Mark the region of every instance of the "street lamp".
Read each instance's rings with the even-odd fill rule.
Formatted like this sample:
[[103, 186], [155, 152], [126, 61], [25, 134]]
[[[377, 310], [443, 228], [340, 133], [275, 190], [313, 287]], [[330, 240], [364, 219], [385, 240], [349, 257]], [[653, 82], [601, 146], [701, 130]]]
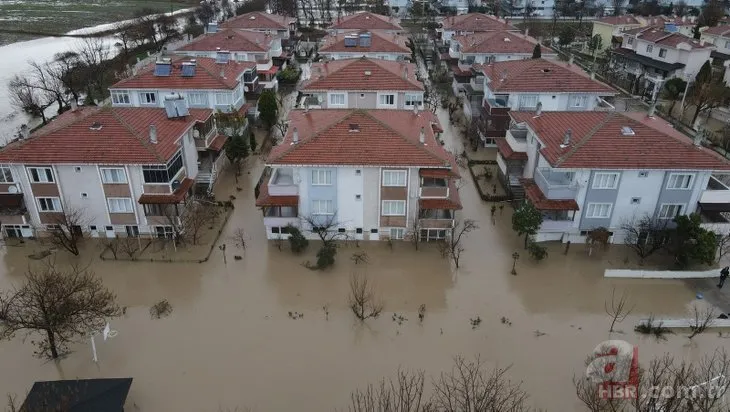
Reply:
[[514, 252], [512, 255], [513, 261], [513, 267], [511, 271], [512, 276], [513, 275], [517, 275], [516, 268], [516, 262], [519, 258], [520, 256], [518, 252]]

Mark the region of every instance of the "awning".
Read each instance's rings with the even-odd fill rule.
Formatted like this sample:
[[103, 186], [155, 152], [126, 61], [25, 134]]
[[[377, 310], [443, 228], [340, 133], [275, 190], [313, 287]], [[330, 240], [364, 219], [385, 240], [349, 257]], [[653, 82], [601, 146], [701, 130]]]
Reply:
[[419, 199], [419, 205], [421, 209], [438, 209], [461, 210], [462, 208], [458, 191], [454, 182], [450, 180], [449, 185], [449, 198], [425, 199]]
[[194, 183], [194, 180], [189, 178], [185, 178], [177, 189], [173, 193], [163, 194], [145, 194], [141, 195], [138, 201], [141, 204], [176, 204], [182, 202], [185, 198], [188, 192], [192, 187]]
[[711, 50], [711, 58], [723, 61], [730, 60], [730, 55], [713, 50], [712, 52]]
[[621, 56], [633, 61], [635, 61], [643, 65], [655, 68], [664, 71], [671, 72], [685, 67], [685, 64], [679, 63], [669, 63], [657, 60], [638, 54], [632, 50], [625, 49], [621, 48], [617, 48], [612, 51], [613, 53]]
[[577, 202], [573, 199], [559, 200], [547, 199], [544, 195], [542, 191], [533, 179], [519, 179], [525, 191], [526, 198], [539, 210], [572, 210], [576, 211], [579, 210]]
[[498, 150], [504, 159], [509, 160], [528, 160], [527, 152], [515, 152], [507, 142], [505, 138], [496, 138], [495, 141]]
[[217, 152], [221, 150], [225, 144], [229, 137], [223, 134], [218, 134], [211, 142], [208, 148]]
[[709, 212], [730, 212], [730, 203], [699, 203], [699, 207], [700, 207], [702, 211]]

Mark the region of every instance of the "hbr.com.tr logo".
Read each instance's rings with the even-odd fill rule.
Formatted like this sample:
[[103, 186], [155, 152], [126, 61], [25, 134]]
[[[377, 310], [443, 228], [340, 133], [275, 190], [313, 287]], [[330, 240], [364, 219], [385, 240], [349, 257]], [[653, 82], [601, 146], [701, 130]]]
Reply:
[[601, 343], [594, 350], [593, 354], [594, 358], [588, 366], [586, 376], [598, 385], [599, 397], [605, 399], [637, 399], [638, 395], [639, 378], [638, 347], [621, 340], [609, 340]]

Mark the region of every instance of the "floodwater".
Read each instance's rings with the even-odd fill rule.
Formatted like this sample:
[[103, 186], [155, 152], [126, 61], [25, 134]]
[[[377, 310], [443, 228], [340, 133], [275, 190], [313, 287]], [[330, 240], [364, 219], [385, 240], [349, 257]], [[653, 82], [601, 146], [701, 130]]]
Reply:
[[[450, 368], [453, 355], [480, 356], [492, 366], [513, 366], [508, 373], [513, 380], [522, 381], [535, 406], [554, 411], [582, 410], [575, 397], [571, 378], [584, 373], [584, 357], [608, 336], [610, 320], [603, 310], [613, 286], [630, 293], [635, 310], [618, 328], [628, 332], [612, 336], [638, 344], [641, 363], [667, 351], [692, 361], [724, 344], [712, 333], [696, 337], [691, 347], [683, 335], [670, 336], [666, 343], [640, 337], [632, 331], [637, 319], [653, 313], [659, 316], [683, 316], [695, 294], [678, 281], [603, 279], [603, 269], [620, 264], [626, 254], [618, 251], [594, 252], [590, 258], [578, 244], [565, 256], [561, 245], [551, 246], [549, 259], [538, 264], [531, 262], [511, 228], [508, 206], [492, 226], [487, 205], [481, 203], [468, 176], [461, 191], [464, 217], [477, 220], [481, 228], [469, 234], [458, 271], [431, 244], [416, 251], [411, 243], [396, 243], [392, 251], [384, 242], [339, 248], [335, 268], [324, 272], [309, 271], [300, 263], [314, 259], [315, 243], [305, 256], [295, 256], [266, 241], [260, 213], [254, 208], [253, 187], [263, 166], [258, 159], [241, 183], [242, 191], [236, 192], [228, 175], [217, 189], [221, 199], [234, 192], [236, 208], [220, 241], [229, 243], [227, 266], [218, 249], [206, 264], [184, 264], [98, 261], [93, 246], [84, 252], [79, 261], [92, 261], [93, 269], [118, 296], [119, 304], [128, 308], [125, 316], [111, 322], [118, 335], [109, 341], [97, 343], [99, 362], [94, 364], [88, 341], [72, 346], [72, 353], [57, 364], [34, 358], [32, 345], [20, 337], [0, 344], [0, 394], [16, 393], [21, 400], [34, 381], [91, 377], [134, 377], [127, 408], [144, 411], [213, 411], [247, 407], [254, 411], [324, 411], [346, 407], [350, 391], [395, 373], [398, 367], [422, 369], [431, 376]], [[381, 317], [361, 323], [355, 320], [347, 305], [348, 277], [354, 270], [366, 270], [386, 305]], [[21, 281], [34, 246], [3, 248], [0, 288]], [[163, 298], [174, 306], [169, 318], [151, 319], [148, 308]], [[237, 251], [227, 236], [241, 226], [251, 235], [245, 251]], [[355, 250], [368, 252], [369, 264], [356, 266], [349, 258]], [[518, 276], [510, 275], [514, 250], [524, 256], [517, 262]], [[419, 324], [417, 311], [420, 304], [426, 305], [425, 320]], [[394, 312], [408, 319], [400, 325], [391, 319]], [[479, 316], [483, 322], [473, 330], [470, 319]], [[59, 252], [57, 262], [77, 260]], [[300, 312], [305, 316], [292, 320], [287, 312]], [[502, 324], [500, 317], [507, 317], [512, 325]], [[234, 254], [243, 255], [240, 261], [232, 260]]]

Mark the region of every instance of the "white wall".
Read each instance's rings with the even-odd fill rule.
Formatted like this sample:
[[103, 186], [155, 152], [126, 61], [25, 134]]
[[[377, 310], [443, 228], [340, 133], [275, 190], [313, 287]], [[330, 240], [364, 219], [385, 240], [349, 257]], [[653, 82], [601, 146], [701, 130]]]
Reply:
[[[233, 90], [226, 89], [216, 90], [209, 90], [181, 89], [177, 90], [167, 89], [115, 89], [115, 90], [128, 92], [130, 97], [130, 104], [115, 104], [112, 100], [112, 106], [119, 107], [157, 107], [164, 108], [164, 97], [173, 94], [181, 94], [189, 103], [188, 93], [205, 93], [208, 101], [200, 105], [188, 103], [189, 107], [194, 108], [205, 108], [216, 109], [216, 93], [227, 93], [231, 95], [232, 105], [238, 108], [245, 103], [245, 97], [241, 97], [241, 101], [237, 102], [233, 101], [234, 97]], [[150, 105], [141, 103], [139, 94], [143, 92], [152, 92], [156, 93], [156, 104]], [[243, 86], [239, 83], [238, 88]]]
[[[365, 206], [362, 198], [364, 187], [363, 169], [351, 167], [338, 168], [337, 175], [337, 203], [338, 219], [348, 231], [353, 231], [357, 228], [363, 228], [363, 211]], [[356, 195], [360, 195], [361, 199], [356, 201]], [[360, 175], [356, 174], [356, 170], [360, 170]], [[372, 208], [372, 205], [367, 206]]]
[[[647, 170], [649, 176], [645, 177], [639, 177], [639, 170], [623, 170], [616, 200], [616, 202], [613, 207], [611, 223], [611, 228], [617, 228], [628, 221], [636, 219], [640, 219], [646, 215], [653, 216], [656, 208], [656, 203], [659, 197], [664, 179], [665, 173], [663, 170]], [[639, 205], [631, 204], [631, 199], [635, 197], [641, 198]]]
[[363, 229], [365, 233], [369, 233], [371, 228], [379, 228], [380, 200], [380, 168], [371, 168], [363, 168], [363, 191], [362, 195], [363, 213]]
[[417, 218], [419, 205], [418, 204], [418, 200], [420, 188], [420, 183], [419, 168], [408, 168], [408, 197], [407, 208], [408, 206], [406, 225], [406, 232], [413, 227], [413, 221]]
[[395, 53], [379, 52], [364, 53], [360, 52], [356, 53], [332, 52], [333, 53], [319, 51], [320, 54], [334, 60], [358, 58], [364, 56], [368, 58], [376, 59], [380, 59], [393, 61], [398, 60], [398, 57], [403, 58], [409, 55], [406, 53]]
[[[75, 171], [76, 166], [66, 165], [59, 165], [55, 167], [64, 206], [79, 210], [83, 210], [84, 217], [88, 220], [90, 224], [100, 226], [109, 224], [109, 216], [107, 210], [106, 198], [103, 189], [98, 170], [96, 165], [78, 165], [82, 168], [80, 172]], [[80, 197], [82, 192], [88, 193], [88, 197], [84, 198]], [[135, 198], [132, 202], [136, 202]]]
[[188, 177], [195, 178], [198, 173], [198, 155], [193, 138], [191, 128], [179, 141], [179, 143], [182, 147], [184, 164], [186, 168], [187, 174]]

